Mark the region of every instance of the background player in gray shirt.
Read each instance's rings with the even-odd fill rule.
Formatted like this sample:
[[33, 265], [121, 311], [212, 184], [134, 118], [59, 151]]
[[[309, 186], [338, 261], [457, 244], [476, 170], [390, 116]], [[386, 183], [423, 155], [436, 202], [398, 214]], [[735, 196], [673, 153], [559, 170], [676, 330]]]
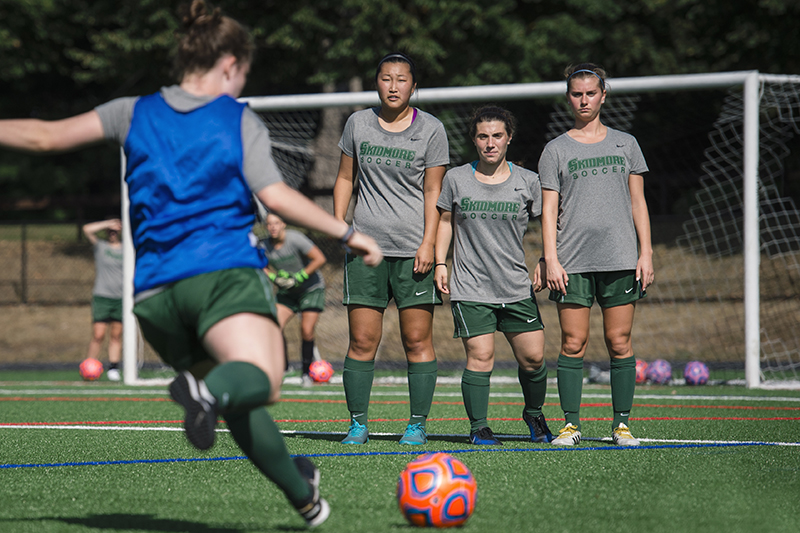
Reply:
[[[118, 382], [121, 378], [119, 366], [121, 360], [122, 340], [123, 254], [120, 238], [121, 222], [118, 218], [84, 224], [82, 231], [93, 247], [96, 274], [92, 294], [92, 336], [86, 357], [98, 359], [107, 331], [109, 335], [108, 348], [109, 365], [106, 374], [109, 380]], [[106, 231], [107, 240], [98, 238], [98, 232]]]
[[324, 310], [325, 298], [325, 284], [319, 270], [327, 261], [322, 251], [305, 235], [297, 230], [287, 229], [286, 224], [279, 216], [271, 213], [266, 216], [266, 224], [269, 237], [262, 244], [266, 250], [269, 263], [268, 275], [278, 288], [277, 295], [277, 311], [279, 324], [283, 330], [290, 319], [298, 312], [301, 316], [301, 336], [302, 384], [309, 387], [313, 382], [309, 376], [309, 368], [314, 358], [315, 346], [315, 327], [320, 314]]
[[[518, 375], [525, 399], [523, 419], [528, 425], [533, 443], [553, 440], [542, 412], [546, 391], [547, 368], [544, 362], [544, 331], [534, 293], [542, 288], [541, 267], [537, 262], [532, 286], [525, 260], [523, 238], [530, 220], [541, 213], [541, 187], [536, 173], [512, 164], [506, 160], [506, 152], [515, 130], [515, 120], [511, 113], [501, 107], [487, 106], [478, 109], [473, 116], [469, 132], [478, 152], [479, 160], [451, 169], [446, 173], [437, 205], [441, 213], [436, 244], [435, 280], [440, 291], [450, 294], [455, 327], [454, 337], [461, 337], [468, 357], [461, 384], [464, 403], [470, 422], [470, 442], [477, 445], [501, 445], [487, 425], [490, 379], [494, 364], [494, 331], [503, 331], [519, 364]], [[448, 286], [448, 273], [445, 258], [454, 239], [453, 276]]]
[[566, 68], [567, 100], [575, 118], [574, 127], [547, 144], [540, 158], [539, 170], [543, 191], [542, 228], [550, 298], [557, 301], [562, 335], [561, 350], [558, 361], [558, 383], [561, 406], [565, 414], [565, 426], [552, 444], [575, 445], [581, 441], [580, 407], [584, 357], [589, 335], [591, 306], [596, 298], [602, 309], [605, 339], [611, 361], [611, 384], [614, 415], [612, 437], [617, 445], [638, 445], [628, 426], [635, 385], [635, 361], [631, 339], [635, 302], [644, 296], [644, 289], [654, 281], [649, 216], [645, 200], [643, 175], [648, 169], [636, 139], [630, 135], [607, 127], [600, 122], [600, 111], [606, 97], [605, 70], [593, 64], [588, 63]]
[[344, 443], [363, 444], [368, 441], [367, 412], [374, 372], [374, 360], [381, 339], [383, 315], [390, 299], [394, 297], [399, 313], [402, 342], [407, 359], [411, 414], [401, 444], [423, 444], [427, 441], [425, 426], [435, 387], [437, 364], [432, 341], [433, 307], [442, 302], [433, 282], [434, 245], [439, 217], [436, 205], [449, 155], [447, 137], [442, 123], [431, 115], [410, 106], [410, 99], [417, 86], [414, 62], [405, 54], [393, 53], [379, 61], [375, 79], [381, 103], [380, 107], [358, 111], [349, 117], [339, 144], [342, 151], [340, 166], [334, 188], [334, 215], [341, 220], [345, 219], [357, 180], [359, 185], [353, 221], [354, 228], [373, 236], [384, 251], [385, 259], [377, 269], [365, 270], [361, 259], [348, 254], [345, 265], [343, 303], [348, 306], [350, 343], [344, 364], [343, 379], [352, 424]]

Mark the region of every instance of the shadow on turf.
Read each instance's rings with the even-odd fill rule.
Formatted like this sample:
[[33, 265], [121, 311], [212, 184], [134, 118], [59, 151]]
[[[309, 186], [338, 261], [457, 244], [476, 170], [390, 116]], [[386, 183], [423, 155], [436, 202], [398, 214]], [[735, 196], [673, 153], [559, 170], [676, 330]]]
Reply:
[[[283, 434], [284, 438], [304, 438], [312, 440], [325, 441], [337, 443], [344, 439], [347, 433], [311, 432], [296, 432]], [[469, 442], [469, 437], [466, 435], [453, 435], [427, 434], [428, 442], [444, 442], [456, 444], [465, 444]], [[396, 442], [401, 438], [402, 434], [369, 434], [369, 441], [379, 441]], [[498, 435], [499, 438], [511, 441], [530, 441], [530, 437], [526, 435]]]
[[[93, 515], [86, 517], [41, 517], [25, 520], [0, 520], [0, 530], [7, 530], [2, 526], [2, 522], [17, 522], [28, 521], [40, 523], [44, 521], [57, 521], [72, 525], [79, 525], [92, 528], [106, 530], [135, 530], [161, 532], [226, 533], [240, 533], [250, 530], [250, 528], [245, 529], [228, 527], [213, 527], [204, 523], [185, 520], [163, 518], [159, 518], [152, 515], [134, 514], [107, 514], [105, 515]], [[305, 531], [304, 527], [279, 526], [275, 529], [285, 531]]]

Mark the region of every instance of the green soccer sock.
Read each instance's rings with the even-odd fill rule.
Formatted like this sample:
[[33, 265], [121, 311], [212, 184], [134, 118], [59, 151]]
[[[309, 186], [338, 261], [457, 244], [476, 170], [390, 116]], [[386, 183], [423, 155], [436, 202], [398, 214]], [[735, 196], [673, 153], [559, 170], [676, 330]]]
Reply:
[[427, 417], [431, 408], [438, 372], [438, 361], [433, 361], [416, 363], [408, 362], [408, 382], [410, 405], [410, 415], [409, 424], [421, 424], [425, 429]]
[[374, 375], [374, 361], [360, 361], [346, 357], [344, 363], [344, 367], [342, 376], [348, 410], [350, 411], [351, 419], [357, 421], [358, 423], [366, 426], [368, 421], [368, 410], [369, 402]]
[[310, 487], [307, 480], [300, 474], [286, 447], [285, 442], [277, 426], [265, 408], [261, 407], [247, 412], [230, 413], [223, 415], [232, 436], [242, 450], [265, 476], [281, 488], [291, 502], [296, 506], [307, 500], [310, 494]]
[[634, 395], [636, 374], [636, 361], [634, 356], [622, 359], [612, 358], [610, 365], [610, 372], [612, 403], [614, 413], [613, 424], [613, 428], [617, 428], [621, 422], [629, 426], [629, 415], [632, 407]]
[[547, 368], [545, 363], [543, 362], [541, 367], [531, 372], [527, 372], [520, 367], [518, 370], [518, 377], [522, 390], [525, 403], [525, 412], [530, 416], [536, 418], [542, 414], [542, 407], [545, 400], [547, 384]]
[[573, 358], [560, 354], [558, 359], [557, 380], [561, 407], [564, 413], [566, 424], [573, 424], [580, 430], [581, 426], [580, 419], [580, 408], [582, 392], [583, 376], [583, 358]]
[[235, 361], [218, 365], [212, 369], [204, 379], [206, 385], [209, 391], [217, 400], [218, 411], [222, 413], [239, 411], [244, 412], [265, 405], [268, 401], [271, 389], [271, 385], [268, 377], [261, 369], [250, 363]]
[[471, 432], [488, 426], [487, 420], [490, 389], [490, 379], [492, 372], [477, 372], [465, 369], [462, 375], [461, 386], [463, 401], [470, 423], [470, 428]]

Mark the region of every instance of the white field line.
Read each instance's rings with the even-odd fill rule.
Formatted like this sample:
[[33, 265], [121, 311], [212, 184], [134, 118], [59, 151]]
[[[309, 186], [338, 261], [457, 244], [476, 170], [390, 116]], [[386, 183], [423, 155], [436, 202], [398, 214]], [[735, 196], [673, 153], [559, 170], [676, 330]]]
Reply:
[[[29, 429], [74, 430], [119, 431], [145, 431], [184, 432], [183, 428], [177, 427], [104, 426], [90, 425], [36, 425], [14, 424], [0, 424], [0, 429]], [[790, 442], [740, 441], [691, 440], [685, 439], [655, 439], [639, 438], [641, 442], [669, 444], [737, 445], [744, 444], [774, 445], [781, 446], [800, 447], [800, 442]], [[281, 434], [290, 436], [295, 435], [300, 436], [307, 435], [341, 437], [345, 436], [347, 432], [304, 431], [300, 430], [281, 430]], [[466, 442], [468, 434], [429, 434], [428, 436], [434, 438], [463, 438]], [[503, 434], [496, 437], [511, 440], [529, 440], [529, 435]], [[386, 432], [370, 432], [371, 436], [402, 437], [402, 433]], [[583, 438], [587, 441], [612, 442], [610, 438]], [[216, 428], [216, 433], [229, 433], [228, 429]]]

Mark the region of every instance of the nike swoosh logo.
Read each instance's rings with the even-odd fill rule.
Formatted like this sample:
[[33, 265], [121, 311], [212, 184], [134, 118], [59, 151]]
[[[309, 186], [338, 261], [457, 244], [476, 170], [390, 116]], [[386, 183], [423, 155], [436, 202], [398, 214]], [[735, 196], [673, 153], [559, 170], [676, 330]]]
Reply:
[[427, 290], [425, 291], [419, 292], [415, 292], [415, 295], [418, 296], [422, 295], [428, 292]]
[[616, 144], [616, 147], [623, 147], [626, 145], [624, 144]]
[[528, 318], [527, 323], [531, 323], [537, 319], [535, 316], [533, 319], [529, 319]]
[[633, 289], [634, 288], [631, 288], [625, 291], [626, 294], [630, 293]]
[[521, 191], [524, 189], [522, 188], [514, 188], [514, 191]]
[[413, 141], [411, 142], [422, 140], [421, 138], [410, 138], [409, 141]]

